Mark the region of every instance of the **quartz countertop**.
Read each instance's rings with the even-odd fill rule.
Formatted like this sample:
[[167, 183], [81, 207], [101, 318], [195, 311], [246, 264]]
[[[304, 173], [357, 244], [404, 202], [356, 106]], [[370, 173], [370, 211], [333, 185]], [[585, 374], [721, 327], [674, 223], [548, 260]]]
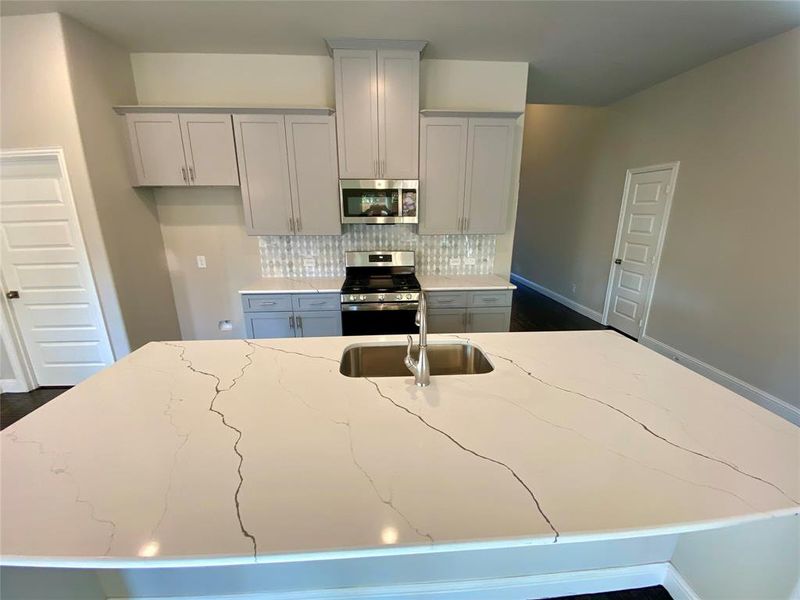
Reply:
[[449, 291], [472, 290], [512, 290], [516, 289], [516, 285], [496, 275], [417, 275], [423, 290], [428, 291]]
[[239, 294], [267, 294], [288, 293], [292, 294], [303, 293], [340, 293], [344, 278], [345, 277], [295, 277], [263, 278], [239, 290]]
[[429, 388], [414, 387], [412, 377], [348, 378], [338, 372], [343, 349], [357, 342], [403, 341], [402, 337], [273, 339], [150, 343], [3, 430], [0, 511], [3, 565], [100, 567], [214, 565], [305, 560], [309, 558], [406, 554], [457, 548], [496, 548], [607, 539], [703, 529], [798, 512], [800, 493], [800, 429], [734, 393], [612, 331], [431, 335], [430, 343], [461, 343], [468, 338], [487, 354], [495, 369], [484, 375], [434, 376]]
[[[311, 293], [339, 293], [345, 277], [293, 277], [291, 278], [263, 278], [254, 283], [239, 290], [241, 294]], [[512, 290], [517, 288], [514, 284], [496, 275], [466, 275], [462, 276], [454, 275], [416, 275], [424, 291], [492, 290]]]

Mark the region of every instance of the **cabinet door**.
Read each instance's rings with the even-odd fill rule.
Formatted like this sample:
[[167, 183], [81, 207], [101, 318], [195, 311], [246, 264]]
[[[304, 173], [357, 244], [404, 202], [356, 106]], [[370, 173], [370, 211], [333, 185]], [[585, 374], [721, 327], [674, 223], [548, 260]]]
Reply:
[[473, 333], [484, 332], [507, 332], [510, 328], [511, 307], [498, 307], [496, 308], [473, 308], [467, 309], [467, 332]]
[[336, 119], [340, 178], [363, 179], [378, 178], [377, 53], [373, 50], [334, 50], [334, 69], [336, 112]]
[[515, 119], [505, 118], [470, 118], [469, 123], [467, 154], [465, 204], [466, 226], [465, 233], [501, 233], [506, 232], [510, 202], [514, 139], [516, 124]]
[[341, 336], [342, 332], [341, 311], [304, 311], [295, 313], [296, 326], [298, 333], [298, 337], [312, 337]]
[[199, 186], [239, 186], [239, 180], [231, 119], [230, 114], [180, 114], [179, 118], [183, 140], [190, 183]]
[[403, 50], [378, 50], [377, 55], [379, 147], [379, 177], [385, 179], [418, 179], [419, 128], [419, 69], [420, 57], [418, 52]]
[[419, 232], [423, 234], [436, 234], [457, 233], [461, 231], [463, 212], [465, 185], [465, 173], [468, 127], [468, 120], [464, 118], [438, 117], [422, 117], [420, 123], [421, 132], [420, 155], [420, 188], [419, 209], [420, 213]]
[[252, 235], [285, 235], [293, 233], [292, 218], [293, 220], [284, 119], [283, 115], [234, 115], [234, 130], [241, 182], [241, 192], [243, 200], [245, 221], [247, 232]]
[[294, 316], [292, 312], [265, 312], [263, 313], [247, 313], [244, 315], [246, 324], [247, 336], [250, 338], [271, 338], [296, 337], [294, 322]]
[[291, 188], [296, 224], [296, 233], [303, 235], [339, 235], [341, 231], [341, 224], [339, 200], [337, 156], [334, 118], [329, 116], [285, 115]]
[[440, 309], [428, 309], [426, 314], [428, 330], [431, 333], [462, 333], [466, 331], [466, 315], [467, 309], [461, 308], [450, 309], [442, 308]]
[[184, 186], [189, 185], [178, 114], [146, 113], [126, 114], [133, 161], [137, 179], [137, 185], [146, 186]]

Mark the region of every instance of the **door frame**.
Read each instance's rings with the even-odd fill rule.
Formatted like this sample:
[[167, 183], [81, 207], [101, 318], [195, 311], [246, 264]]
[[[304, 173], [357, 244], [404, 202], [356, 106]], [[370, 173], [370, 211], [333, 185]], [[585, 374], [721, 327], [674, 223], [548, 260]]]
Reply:
[[627, 201], [632, 175], [671, 169], [671, 174], [665, 201], [664, 214], [656, 245], [653, 267], [652, 276], [647, 290], [643, 316], [637, 339], [641, 340], [645, 335], [649, 319], [651, 306], [669, 220], [673, 198], [675, 193], [680, 164], [680, 160], [656, 165], [627, 169], [613, 250], [610, 263], [607, 287], [604, 304], [602, 324], [607, 326], [611, 297], [613, 288], [615, 267], [614, 258], [618, 255], [624, 224], [624, 217], [627, 207]]
[[[11, 304], [6, 297], [8, 286], [0, 273], [0, 309], [0, 330], [16, 380], [3, 380], [3, 391], [29, 391], [38, 387], [38, 381]], [[110, 347], [112, 358], [117, 360], [111, 341], [101, 299], [96, 285], [94, 270], [90, 259], [67, 168], [64, 150], [61, 146], [0, 150], [0, 162], [7, 159], [42, 158], [53, 158], [57, 161], [61, 177], [65, 205], [76, 225], [77, 235], [76, 243], [79, 243], [86, 259], [89, 273], [91, 277], [90, 285], [97, 301], [100, 315], [100, 325]]]

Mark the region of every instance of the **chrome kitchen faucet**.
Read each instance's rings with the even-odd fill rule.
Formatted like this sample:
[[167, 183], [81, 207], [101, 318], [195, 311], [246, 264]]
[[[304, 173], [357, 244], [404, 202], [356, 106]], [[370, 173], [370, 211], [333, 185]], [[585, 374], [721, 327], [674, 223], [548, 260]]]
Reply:
[[422, 387], [430, 385], [430, 368], [427, 353], [427, 331], [426, 300], [424, 292], [420, 292], [418, 308], [415, 318], [415, 322], [419, 327], [419, 355], [416, 361], [411, 357], [411, 352], [413, 345], [413, 339], [411, 335], [407, 335], [407, 353], [404, 362], [406, 366], [415, 378], [415, 385]]

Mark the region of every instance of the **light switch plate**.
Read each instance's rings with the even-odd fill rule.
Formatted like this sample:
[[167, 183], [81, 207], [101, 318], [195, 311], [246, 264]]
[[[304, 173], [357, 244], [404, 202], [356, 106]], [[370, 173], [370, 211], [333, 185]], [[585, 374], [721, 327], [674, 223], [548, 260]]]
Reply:
[[311, 269], [315, 268], [316, 264], [315, 258], [305, 257], [303, 259], [303, 264], [304, 268], [308, 269], [311, 268]]
[[450, 258], [449, 261], [449, 265], [453, 267], [456, 267], [461, 265], [461, 259], [459, 258]]
[[476, 259], [473, 257], [465, 257], [463, 260], [465, 266], [472, 266], [476, 265]]
[[197, 255], [196, 258], [197, 267], [201, 269], [205, 269], [207, 267], [206, 258], [205, 256], [201, 255]]

